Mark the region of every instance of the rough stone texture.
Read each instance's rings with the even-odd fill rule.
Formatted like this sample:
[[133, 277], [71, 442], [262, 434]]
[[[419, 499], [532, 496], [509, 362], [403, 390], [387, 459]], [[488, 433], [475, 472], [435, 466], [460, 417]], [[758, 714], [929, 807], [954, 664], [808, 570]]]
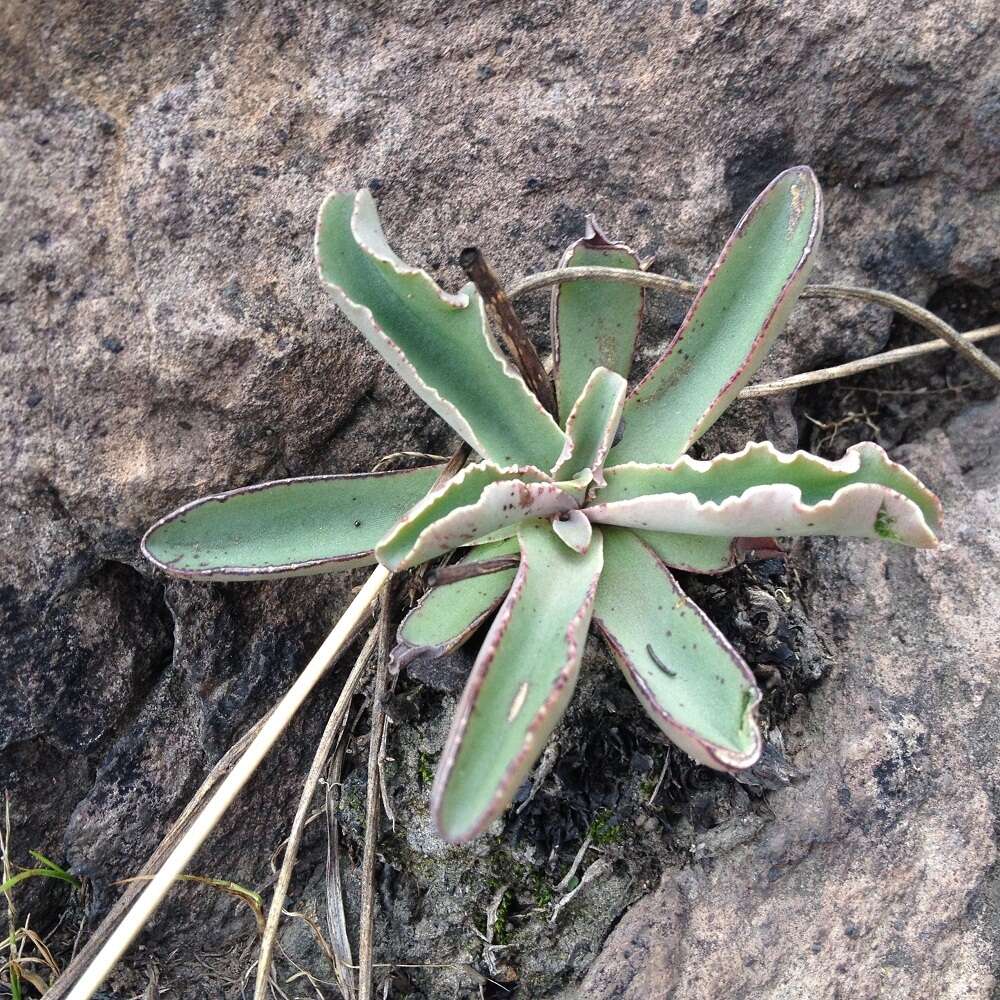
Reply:
[[[666, 872], [660, 887], [622, 918], [581, 988], [566, 995], [584, 998], [707, 998], [986, 997], [995, 995], [998, 884], [995, 820], [1000, 773], [996, 750], [1000, 727], [994, 677], [1000, 646], [1000, 598], [995, 579], [1000, 550], [1000, 463], [995, 456], [963, 477], [962, 468], [979, 443], [965, 438], [965, 417], [954, 420], [952, 440], [938, 432], [904, 451], [909, 464], [942, 488], [951, 527], [946, 541], [933, 553], [824, 540], [809, 547], [811, 621], [834, 643], [836, 667], [786, 739], [792, 758], [809, 779], [770, 798], [774, 816], [757, 839], [717, 858]], [[1000, 406], [979, 407], [980, 430], [1000, 434]]]
[[[388, 233], [400, 252], [457, 286], [457, 251], [475, 240], [508, 278], [552, 265], [590, 212], [671, 274], [700, 275], [753, 194], [783, 166], [809, 161], [827, 189], [827, 236], [819, 278], [885, 286], [954, 313], [967, 324], [998, 319], [1000, 114], [997, 14], [992, 3], [661, 3], [147, 3], [8, 0], [0, 14], [0, 170], [4, 179], [0, 309], [0, 783], [10, 790], [15, 857], [36, 847], [91, 878], [90, 919], [97, 919], [223, 750], [278, 697], [345, 602], [352, 579], [335, 577], [242, 586], [163, 585], [137, 558], [138, 535], [157, 515], [198, 494], [283, 475], [364, 469], [396, 449], [448, 452], [453, 440], [332, 311], [312, 274], [314, 211], [328, 188], [368, 184], [379, 196]], [[765, 997], [794, 961], [815, 972], [813, 994], [848, 995], [989, 995], [992, 957], [992, 781], [997, 746], [987, 686], [997, 638], [971, 612], [988, 582], [972, 555], [996, 505], [990, 434], [975, 435], [988, 410], [958, 411], [989, 394], [965, 365], [940, 359], [914, 370], [964, 387], [932, 398], [879, 396], [873, 421], [894, 447], [952, 419], [955, 461], [938, 438], [914, 454], [954, 504], [947, 547], [932, 557], [825, 542], [804, 551], [788, 584], [796, 611], [807, 594], [811, 621], [791, 657], [817, 681], [815, 642], [826, 641], [835, 673], [781, 731], [809, 782], [776, 794], [694, 774], [673, 757], [659, 805], [642, 809], [664, 749], [599, 656], [560, 737], [555, 777], [494, 845], [446, 854], [427, 832], [425, 770], [440, 746], [452, 698], [403, 681], [393, 738], [400, 823], [386, 836], [380, 935], [386, 959], [488, 963], [477, 935], [490, 898], [513, 877], [512, 948], [495, 953], [496, 979], [517, 973], [525, 996], [545, 996], [581, 977], [624, 907], [669, 869], [658, 898], [677, 925], [648, 932], [648, 948], [618, 943], [655, 913], [649, 903], [621, 920], [590, 995], [665, 995], [664, 979], [677, 976], [681, 996], [738, 995], [737, 982]], [[262, 888], [338, 680], [322, 689], [192, 868]], [[147, 939], [177, 996], [239, 995], [226, 977], [247, 967], [249, 951], [200, 965], [165, 961], [169, 953], [227, 954], [252, 945], [252, 920], [227, 897], [187, 888], [175, 895]], [[768, 370], [787, 372], [862, 355], [913, 335], [877, 310], [815, 304], [801, 308]], [[766, 434], [785, 446], [817, 436], [801, 415], [836, 421], [853, 402], [833, 392], [737, 407], [705, 444], [718, 449]], [[609, 877], [593, 881], [551, 926], [544, 901], [596, 817], [603, 814]], [[765, 648], [735, 609], [775, 583], [747, 576], [697, 593], [752, 655]], [[297, 904], [322, 913], [322, 835], [312, 827], [294, 888]], [[17, 901], [36, 927], [52, 927], [68, 904], [58, 885], [27, 883]], [[478, 996], [478, 982], [467, 973], [406, 973], [425, 997]], [[642, 357], [652, 359], [684, 306], [665, 297], [651, 301]], [[739, 963], [718, 912], [767, 920], [767, 934], [738, 927]], [[773, 696], [778, 720], [804, 702], [805, 673]], [[145, 982], [140, 955], [113, 993], [129, 997]], [[348, 758], [346, 786], [361, 794], [364, 747]], [[344, 806], [348, 860], [357, 861], [356, 809]], [[308, 934], [293, 924], [286, 945], [309, 961]], [[713, 861], [676, 871], [688, 846]], [[524, 305], [540, 329], [547, 310], [543, 295]], [[919, 636], [934, 636], [933, 657], [917, 659]]]

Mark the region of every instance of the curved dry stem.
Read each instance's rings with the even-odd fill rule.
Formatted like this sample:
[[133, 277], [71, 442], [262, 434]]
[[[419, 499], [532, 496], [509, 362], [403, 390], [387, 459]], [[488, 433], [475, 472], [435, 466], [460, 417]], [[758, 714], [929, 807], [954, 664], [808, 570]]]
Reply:
[[859, 301], [886, 307], [904, 316], [948, 343], [967, 360], [978, 367], [994, 380], [1000, 383], [1000, 366], [955, 329], [934, 314], [920, 306], [894, 294], [875, 289], [834, 285], [814, 285], [804, 288], [803, 297], [812, 298], [832, 298]]
[[508, 291], [508, 298], [513, 299], [531, 292], [547, 288], [570, 281], [593, 280], [615, 281], [682, 294], [695, 294], [698, 290], [699, 284], [685, 280], [638, 270], [629, 270], [598, 266], [580, 266], [549, 270], [533, 274], [513, 284]]
[[144, 890], [78, 980], [69, 995], [69, 1000], [90, 1000], [155, 910], [174, 882], [209, 835], [287, 726], [314, 687], [353, 638], [370, 613], [390, 573], [379, 565], [373, 572], [324, 642], [292, 686], [275, 707], [249, 746], [171, 851]]
[[[858, 287], [834, 285], [807, 285], [802, 293], [802, 298], [830, 298], [861, 301], [890, 308], [943, 340], [996, 381], [1000, 382], [1000, 366], [979, 349], [970, 339], [927, 310], [899, 296], [878, 290]], [[514, 284], [508, 293], [511, 298], [568, 281], [587, 280], [603, 280], [637, 285], [682, 294], [694, 294], [699, 286], [692, 282], [647, 272], [601, 267], [574, 267], [540, 272]]]
[[284, 852], [283, 860], [268, 912], [258, 958], [254, 1000], [267, 1000], [269, 979], [276, 937], [310, 806], [317, 786], [330, 754], [342, 730], [352, 698], [364, 674], [378, 638], [378, 633], [372, 632], [365, 643], [333, 709], [320, 740], [311, 766], [306, 778]]
[[[770, 382], [748, 386], [741, 391], [739, 399], [767, 397], [825, 382], [850, 376], [951, 348], [951, 344], [943, 340], [936, 340], [887, 351], [839, 365], [791, 376]], [[1000, 323], [968, 332], [962, 335], [967, 341], [978, 342], [1000, 335]]]

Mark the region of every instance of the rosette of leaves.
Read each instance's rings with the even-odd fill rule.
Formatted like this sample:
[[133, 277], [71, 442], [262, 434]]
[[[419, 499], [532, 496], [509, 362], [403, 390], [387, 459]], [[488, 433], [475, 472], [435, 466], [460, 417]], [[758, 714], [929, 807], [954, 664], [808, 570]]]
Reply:
[[[754, 764], [762, 747], [756, 716], [760, 695], [750, 669], [707, 617], [684, 595], [671, 570], [722, 573], [772, 537], [830, 534], [882, 539], [918, 547], [933, 547], [941, 510], [935, 495], [873, 443], [854, 446], [838, 461], [780, 452], [766, 441], [702, 462], [684, 454], [726, 409], [757, 370], [807, 280], [822, 228], [822, 196], [813, 172], [800, 166], [780, 174], [745, 213], [662, 356], [630, 392], [627, 384], [642, 311], [641, 288], [589, 279], [562, 283], [552, 293], [554, 413], [548, 411], [493, 338], [484, 301], [471, 284], [454, 295], [442, 290], [426, 272], [403, 263], [388, 246], [369, 192], [333, 193], [320, 209], [315, 246], [320, 275], [337, 305], [401, 377], [479, 456], [443, 482], [441, 466], [366, 475], [327, 475], [270, 482], [200, 499], [163, 518], [145, 536], [142, 550], [163, 571], [189, 580], [256, 580], [335, 571], [377, 562], [395, 573], [459, 552], [446, 581], [428, 591], [399, 627], [396, 664], [453, 650], [493, 616], [455, 714], [433, 787], [432, 812], [440, 833], [451, 842], [470, 841], [502, 813], [533, 766], [573, 693], [589, 629], [598, 631], [651, 718], [672, 741], [704, 765], [731, 772]], [[562, 266], [642, 267], [635, 253], [592, 228], [563, 255]]]

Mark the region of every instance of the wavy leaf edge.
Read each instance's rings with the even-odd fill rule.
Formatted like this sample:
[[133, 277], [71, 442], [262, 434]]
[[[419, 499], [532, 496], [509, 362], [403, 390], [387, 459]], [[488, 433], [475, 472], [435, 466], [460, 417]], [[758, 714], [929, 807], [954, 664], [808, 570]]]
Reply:
[[[416, 279], [436, 296], [443, 305], [456, 310], [477, 309], [480, 330], [489, 352], [500, 365], [501, 370], [552, 431], [562, 441], [563, 433], [554, 419], [530, 390], [517, 370], [498, 345], [488, 322], [485, 304], [470, 282], [457, 293], [446, 292], [423, 268], [407, 264], [396, 254], [385, 237], [374, 198], [366, 188], [357, 190], [334, 190], [325, 197], [318, 212], [314, 238], [314, 258], [319, 279], [336, 303], [350, 319], [352, 310], [363, 317], [367, 328], [361, 332], [388, 361], [387, 353], [393, 356], [392, 366], [403, 381], [485, 459], [490, 451], [476, 433], [457, 405], [425, 381], [404, 351], [376, 320], [371, 308], [351, 298], [343, 288], [325, 275], [321, 250], [321, 240], [328, 208], [339, 199], [353, 198], [350, 220], [350, 235], [362, 253], [387, 266], [399, 277]], [[370, 227], [370, 233], [363, 232], [365, 226]]]
[[[724, 519], [736, 508], [760, 497], [763, 503], [770, 497], [787, 499], [797, 515], [804, 517], [829, 515], [838, 507], [865, 494], [882, 495], [892, 500], [903, 516], [903, 536], [889, 525], [890, 513], [881, 524], [877, 514], [873, 526], [874, 536], [923, 548], [933, 548], [939, 543], [933, 530], [940, 525], [943, 515], [939, 499], [912, 473], [902, 465], [891, 460], [881, 447], [871, 442], [864, 442], [851, 446], [841, 459], [825, 459], [802, 450], [784, 454], [767, 441], [749, 444], [738, 453], [725, 453], [707, 462], [684, 456], [669, 465], [626, 463], [605, 471], [608, 477], [613, 477], [628, 471], [669, 473], [679, 469], [708, 473], [762, 454], [782, 466], [806, 465], [836, 474], [851, 475], [860, 472], [867, 459], [875, 461], [887, 474], [898, 476], [908, 489], [907, 493], [884, 484], [872, 482], [846, 484], [836, 489], [830, 497], [813, 504], [802, 503], [802, 489], [794, 483], [781, 483], [753, 485], [718, 502], [713, 500], [699, 501], [695, 492], [658, 492], [615, 501], [597, 502], [585, 508], [586, 515], [596, 522], [655, 531], [676, 531], [694, 534], [733, 535], [739, 524], [723, 524]], [[647, 523], [638, 523], [638, 511], [657, 503], [656, 497], [664, 507], [669, 505], [681, 522], [658, 528]], [[701, 531], [696, 523], [703, 513], [707, 524], [717, 520], [721, 530]], [[783, 533], [776, 529], [772, 533], [778, 535]]]

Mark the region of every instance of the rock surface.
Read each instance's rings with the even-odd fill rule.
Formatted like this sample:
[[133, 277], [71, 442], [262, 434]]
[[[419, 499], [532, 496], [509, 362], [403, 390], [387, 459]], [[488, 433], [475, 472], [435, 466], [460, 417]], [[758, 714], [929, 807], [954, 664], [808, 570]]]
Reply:
[[[371, 186], [396, 249], [454, 288], [460, 247], [480, 243], [507, 279], [553, 265], [590, 211], [669, 274], [700, 275], [755, 192], [785, 165], [809, 161], [827, 190], [827, 236], [818, 278], [887, 287], [939, 308], [964, 327], [1000, 319], [998, 15], [989, 1], [817, 5], [752, 2], [425, 4], [7, 2], [0, 14], [0, 168], [5, 182], [0, 292], [0, 785], [10, 792], [14, 859], [36, 848], [91, 879], [87, 918], [97, 920], [220, 755], [283, 691], [345, 603], [353, 577], [225, 586], [163, 583], [137, 557], [138, 536], [157, 515], [199, 494], [284, 475], [358, 470], [399, 449], [447, 454], [453, 440], [331, 309], [312, 273], [312, 225], [320, 197], [332, 187]], [[672, 757], [658, 805], [644, 809], [665, 750], [597, 653], [558, 742], [552, 777], [522, 816], [472, 852], [446, 852], [427, 831], [425, 773], [440, 748], [453, 697], [404, 680], [393, 735], [397, 831], [385, 830], [379, 937], [385, 961], [470, 963], [499, 980], [517, 975], [524, 997], [574, 990], [624, 909], [667, 873], [658, 892], [623, 917], [582, 988], [592, 997], [633, 996], [674, 996], [990, 996], [996, 959], [993, 806], [998, 756], [990, 682], [998, 658], [988, 559], [996, 557], [996, 435], [983, 381], [954, 359], [936, 359], [851, 402], [834, 390], [735, 408], [706, 445], [721, 449], [765, 434], [784, 446], [816, 442], [817, 427], [863, 411], [888, 445], [904, 445], [952, 507], [945, 547], [930, 556], [826, 541], [798, 552], [789, 577], [797, 679], [772, 703], [794, 765], [810, 779], [778, 793], [703, 777]], [[148, 953], [162, 960], [161, 981], [179, 996], [240, 995], [234, 979], [252, 962], [253, 920], [230, 898], [188, 887], [178, 892], [108, 996], [127, 997], [144, 987]], [[263, 889], [339, 680], [330, 678], [192, 868]], [[913, 335], [880, 311], [816, 303], [800, 308], [768, 371], [786, 373], [862, 355]], [[763, 647], [748, 623], [747, 594], [783, 587], [753, 573], [697, 593], [752, 657]], [[553, 892], [588, 830], [599, 835], [603, 871], [550, 923]], [[297, 906], [322, 914], [325, 844], [312, 826], [292, 892]], [[404, 973], [424, 997], [478, 997], [476, 975], [458, 968]], [[69, 904], [59, 885], [30, 882], [17, 899], [36, 927], [52, 929]], [[356, 799], [365, 782], [363, 746], [347, 759], [343, 813], [348, 867], [357, 861]], [[651, 299], [642, 356], [654, 358], [685, 304]], [[484, 954], [485, 909], [506, 885], [509, 946]], [[329, 977], [301, 925], [292, 924], [285, 946]], [[523, 312], [541, 331], [548, 306], [540, 295]], [[804, 694], [821, 676], [817, 643], [826, 642], [831, 679]], [[208, 963], [167, 961], [173, 950], [215, 957]], [[934, 397], [892, 395], [934, 384]]]
[[[946, 541], [933, 553], [823, 540], [809, 546], [811, 620], [832, 643], [835, 665], [820, 692], [794, 721], [786, 741], [793, 760], [809, 779], [770, 798], [775, 815], [756, 839], [720, 857], [666, 872], [658, 890], [625, 914], [581, 988], [566, 995], [583, 998], [693, 998], [986, 997], [995, 995], [998, 884], [995, 821], [1000, 770], [995, 749], [1000, 733], [995, 675], [1000, 647], [1000, 595], [995, 580], [1000, 551], [1000, 462], [995, 458], [962, 477], [966, 442], [959, 433], [953, 443], [939, 432], [905, 450], [907, 463], [930, 482], [941, 483], [950, 525]], [[980, 411], [981, 429], [1000, 434], [1000, 407], [995, 403]]]

